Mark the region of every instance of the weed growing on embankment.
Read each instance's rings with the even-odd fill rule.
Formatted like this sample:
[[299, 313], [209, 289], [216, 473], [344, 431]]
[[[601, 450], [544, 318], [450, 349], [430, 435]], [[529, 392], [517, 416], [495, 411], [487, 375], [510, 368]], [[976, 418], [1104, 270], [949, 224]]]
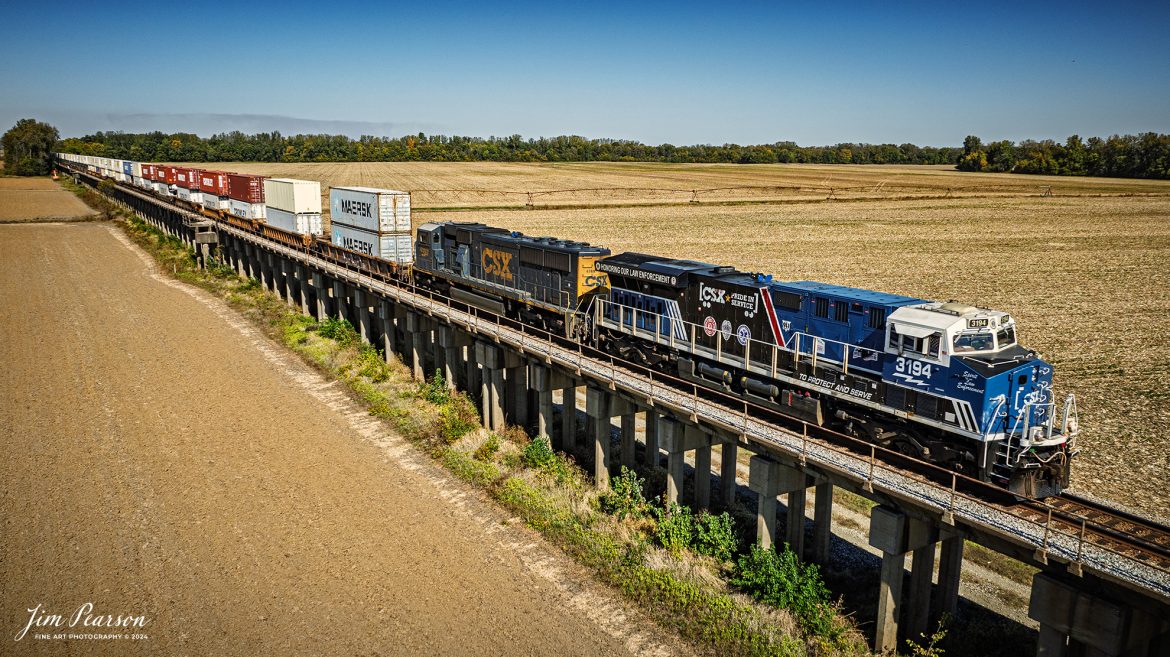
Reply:
[[[544, 438], [530, 439], [514, 427], [497, 435], [480, 428], [476, 409], [465, 395], [450, 390], [438, 374], [421, 384], [412, 380], [408, 369], [393, 356], [388, 363], [375, 348], [362, 342], [351, 325], [342, 320], [316, 321], [293, 310], [254, 280], [241, 279], [232, 269], [218, 264], [201, 271], [185, 245], [112, 205], [101, 210], [119, 223], [127, 235], [177, 278], [214, 293], [308, 363], [345, 384], [370, 413], [421, 448], [456, 477], [484, 493], [539, 532], [660, 623], [707, 650], [729, 655], [866, 654], [866, 646], [853, 625], [824, 597], [800, 598], [804, 590], [821, 591], [792, 579], [792, 572], [783, 571], [788, 580], [772, 582], [770, 592], [782, 587], [808, 608], [821, 611], [821, 624], [807, 623], [804, 612], [791, 613], [750, 589], [736, 590], [729, 577], [741, 569], [732, 558], [736, 543], [730, 519], [725, 516], [683, 517], [677, 507], [668, 511], [642, 496], [644, 481], [628, 471], [615, 479], [615, 491], [602, 499], [573, 460], [552, 450]], [[769, 577], [768, 571], [754, 574], [753, 582]], [[672, 539], [663, 540], [667, 527]]]

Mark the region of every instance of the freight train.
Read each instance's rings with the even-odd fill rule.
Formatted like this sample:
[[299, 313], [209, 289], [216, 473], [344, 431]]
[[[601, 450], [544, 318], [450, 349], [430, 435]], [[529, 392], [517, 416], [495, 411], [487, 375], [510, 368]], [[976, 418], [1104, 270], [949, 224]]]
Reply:
[[[1002, 486], [1021, 498], [1041, 498], [1058, 494], [1068, 485], [1078, 429], [1076, 402], [1071, 394], [1059, 403], [1053, 392], [1053, 366], [1017, 341], [1017, 321], [1008, 313], [950, 301], [941, 302], [810, 281], [781, 282], [763, 274], [743, 272], [729, 266], [636, 253], [611, 254], [611, 250], [581, 242], [530, 236], [478, 223], [424, 223], [417, 228], [410, 269], [309, 238], [303, 243], [323, 257], [363, 263], [372, 274], [400, 278], [455, 300], [589, 346], [812, 424], [824, 427]], [[267, 237], [300, 245], [300, 237], [230, 215], [225, 218], [238, 226], [251, 227]]]

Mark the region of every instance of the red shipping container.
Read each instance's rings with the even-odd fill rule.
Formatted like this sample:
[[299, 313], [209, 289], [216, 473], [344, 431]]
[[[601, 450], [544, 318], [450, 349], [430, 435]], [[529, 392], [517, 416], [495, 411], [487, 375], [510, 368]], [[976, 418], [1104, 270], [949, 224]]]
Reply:
[[264, 176], [228, 173], [228, 196], [236, 200], [255, 204], [264, 202]]
[[228, 174], [224, 172], [204, 170], [200, 175], [199, 180], [201, 190], [206, 193], [213, 193], [220, 197], [227, 197], [229, 194], [229, 189]]
[[202, 169], [182, 167], [176, 167], [176, 179], [175, 184], [192, 191], [199, 191], [200, 187], [200, 177]]
[[169, 185], [173, 184], [177, 184], [177, 167], [171, 166], [161, 166], [158, 168], [156, 180]]
[[146, 180], [153, 181], [154, 175], [155, 165], [151, 164], [143, 163], [141, 165], [141, 177]]

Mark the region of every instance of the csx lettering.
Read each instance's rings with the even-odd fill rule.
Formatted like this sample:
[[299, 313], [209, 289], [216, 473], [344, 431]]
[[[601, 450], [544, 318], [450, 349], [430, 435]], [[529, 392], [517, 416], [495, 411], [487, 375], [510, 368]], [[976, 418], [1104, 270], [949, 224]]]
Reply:
[[725, 290], [713, 288], [700, 284], [700, 297], [701, 301], [724, 303]]
[[513, 276], [509, 268], [510, 262], [513, 256], [511, 253], [484, 248], [482, 252], [481, 261], [483, 269], [485, 275], [492, 275], [507, 281], [511, 281]]
[[607, 286], [607, 275], [590, 275], [585, 277], [585, 286], [590, 287], [603, 287]]

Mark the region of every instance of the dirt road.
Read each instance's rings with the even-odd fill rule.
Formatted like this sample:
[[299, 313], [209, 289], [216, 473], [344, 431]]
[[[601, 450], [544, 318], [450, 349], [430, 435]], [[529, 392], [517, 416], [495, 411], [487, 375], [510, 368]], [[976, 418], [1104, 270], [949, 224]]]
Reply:
[[[0, 628], [3, 654], [334, 655], [546, 655], [669, 654], [686, 648], [661, 644], [613, 599], [583, 581], [575, 566], [448, 479], [398, 439], [386, 436], [335, 387], [267, 341], [217, 301], [160, 276], [107, 224], [0, 226], [0, 448]], [[92, 603], [92, 617], [143, 616], [146, 627], [125, 629], [68, 624], [83, 604]], [[37, 634], [148, 634], [145, 640], [37, 638]], [[15, 638], [32, 618], [52, 620], [60, 615], [60, 624], [32, 628], [17, 642]]]

